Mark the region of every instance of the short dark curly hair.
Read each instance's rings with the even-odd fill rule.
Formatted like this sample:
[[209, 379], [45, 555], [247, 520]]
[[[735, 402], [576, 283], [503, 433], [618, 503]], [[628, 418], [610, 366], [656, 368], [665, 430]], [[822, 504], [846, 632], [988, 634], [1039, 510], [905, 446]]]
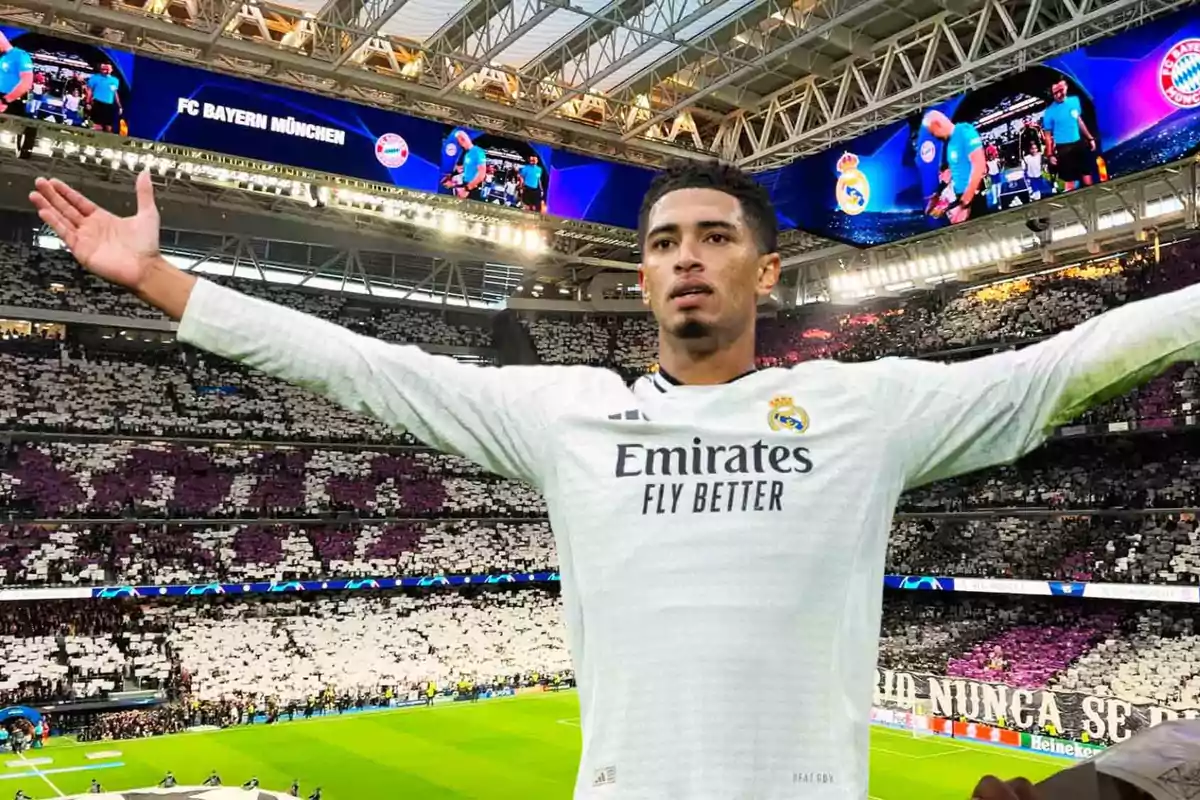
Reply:
[[778, 224], [774, 209], [766, 189], [745, 172], [737, 167], [717, 161], [687, 161], [673, 165], [655, 177], [646, 193], [639, 212], [638, 231], [639, 245], [644, 251], [650, 211], [661, 198], [670, 192], [694, 188], [709, 188], [726, 193], [739, 201], [743, 216], [753, 235], [760, 253], [775, 253], [778, 248]]

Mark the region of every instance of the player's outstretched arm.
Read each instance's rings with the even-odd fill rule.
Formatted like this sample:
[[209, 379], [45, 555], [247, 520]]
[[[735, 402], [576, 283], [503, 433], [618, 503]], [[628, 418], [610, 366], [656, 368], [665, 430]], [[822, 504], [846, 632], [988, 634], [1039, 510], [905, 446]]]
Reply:
[[901, 442], [906, 484], [910, 487], [998, 464], [1011, 462], [1040, 445], [1054, 428], [1068, 423], [1087, 410], [1143, 384], [1173, 364], [1200, 359], [1200, 283], [1184, 289], [1127, 304], [1090, 319], [1071, 330], [1025, 348], [952, 365], [890, 359], [877, 367], [884, 371], [886, 386], [880, 393], [891, 411]]
[[38, 178], [30, 198], [43, 222], [51, 227], [85, 269], [110, 282], [131, 290], [175, 320], [182, 318], [197, 278], [174, 267], [162, 258], [159, 248], [160, 217], [154, 201], [150, 172], [146, 171], [138, 176], [136, 184], [137, 211], [134, 216], [121, 218], [100, 207], [61, 181]]
[[406, 430], [437, 449], [465, 456], [495, 472], [540, 486], [541, 448], [548, 437], [540, 435], [560, 408], [571, 407], [562, 382], [579, 372], [547, 367], [477, 367], [426, 353], [417, 347], [387, 344], [298, 311], [241, 294], [179, 270], [165, 261], [159, 251], [159, 218], [148, 173], [140, 175], [137, 182], [138, 210], [133, 217], [118, 218], [59, 181], [39, 179], [31, 198], [40, 216], [60, 237], [83, 266], [95, 275], [132, 291], [179, 322], [179, 340], [318, 393], [351, 410], [373, 416], [388, 425]]

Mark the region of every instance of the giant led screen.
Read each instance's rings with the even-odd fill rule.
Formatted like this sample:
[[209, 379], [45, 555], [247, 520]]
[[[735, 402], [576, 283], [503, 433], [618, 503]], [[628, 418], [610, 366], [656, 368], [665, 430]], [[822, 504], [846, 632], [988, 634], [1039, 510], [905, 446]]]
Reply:
[[770, 190], [784, 224], [863, 247], [892, 242], [1135, 173], [1191, 155], [1200, 147], [1200, 10], [1190, 8], [1154, 23], [1105, 39], [923, 111], [918, 114], [761, 176]]
[[[14, 101], [0, 106], [1, 113], [331, 173], [433, 193], [446, 193], [473, 200], [614, 226], [635, 227], [638, 202], [654, 174], [649, 170], [467, 128], [448, 129], [442, 124], [395, 112], [132, 54], [113, 48], [66, 40], [16, 28], [0, 28], [0, 94]], [[464, 162], [477, 173], [463, 185]]]

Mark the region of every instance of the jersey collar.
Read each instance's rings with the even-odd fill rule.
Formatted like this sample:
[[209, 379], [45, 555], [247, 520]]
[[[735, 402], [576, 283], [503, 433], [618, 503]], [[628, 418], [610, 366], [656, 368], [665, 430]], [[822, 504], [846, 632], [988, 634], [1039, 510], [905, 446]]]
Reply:
[[[673, 387], [687, 386], [661, 368], [649, 375], [651, 385], [659, 391], [663, 393], [669, 392]], [[731, 384], [757, 372], [757, 368], [753, 368], [725, 382], [723, 385]]]

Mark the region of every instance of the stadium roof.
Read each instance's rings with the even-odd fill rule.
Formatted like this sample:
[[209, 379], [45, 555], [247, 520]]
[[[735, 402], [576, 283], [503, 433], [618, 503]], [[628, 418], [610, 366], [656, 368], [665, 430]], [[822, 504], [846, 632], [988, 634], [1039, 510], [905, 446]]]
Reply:
[[138, 49], [317, 91], [649, 164], [661, 164], [667, 157], [714, 154], [755, 168], [813, 152], [965, 88], [1185, 4], [1186, 0], [610, 0], [288, 0], [284, 3], [224, 0], [9, 0], [0, 17], [43, 30], [102, 37]]

